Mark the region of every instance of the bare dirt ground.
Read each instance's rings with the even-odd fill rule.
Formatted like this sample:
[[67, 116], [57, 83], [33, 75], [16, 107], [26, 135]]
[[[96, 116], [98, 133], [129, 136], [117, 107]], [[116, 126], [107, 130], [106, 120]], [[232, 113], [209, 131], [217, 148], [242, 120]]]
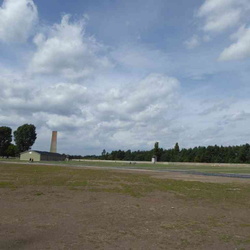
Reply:
[[0, 189], [0, 249], [90, 249], [210, 249], [249, 249], [250, 237], [250, 229], [249, 208], [238, 206], [229, 206], [225, 203], [217, 204], [202, 200], [194, 200], [177, 197], [174, 193], [166, 192], [154, 192], [140, 198], [133, 197], [123, 194], [99, 192], [94, 192], [83, 190], [70, 190], [65, 187], [30, 186], [16, 189]]
[[162, 172], [143, 170], [106, 170], [102, 168], [88, 167], [81, 168], [73, 167], [62, 167], [50, 165], [10, 164], [3, 163], [0, 168], [0, 250], [15, 249], [21, 250], [46, 249], [112, 249], [185, 249], [189, 250], [194, 249], [245, 250], [250, 249], [250, 226], [249, 179], [192, 175], [173, 172]]

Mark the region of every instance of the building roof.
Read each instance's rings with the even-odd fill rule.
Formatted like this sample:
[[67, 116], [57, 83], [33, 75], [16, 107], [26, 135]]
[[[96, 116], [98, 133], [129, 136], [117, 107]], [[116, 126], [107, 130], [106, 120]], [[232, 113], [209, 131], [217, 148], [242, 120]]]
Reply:
[[31, 150], [23, 152], [21, 154], [29, 152], [34, 152], [38, 153], [42, 155], [53, 156], [62, 156], [62, 155], [58, 153], [54, 153], [45, 151]]

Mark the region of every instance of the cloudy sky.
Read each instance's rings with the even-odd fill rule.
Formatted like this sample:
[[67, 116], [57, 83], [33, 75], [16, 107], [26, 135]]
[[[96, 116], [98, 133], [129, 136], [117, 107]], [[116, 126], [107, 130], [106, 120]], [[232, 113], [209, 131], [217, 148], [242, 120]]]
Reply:
[[10, 126], [13, 130], [25, 123], [34, 124], [37, 128], [38, 137], [33, 149], [49, 150], [51, 131], [58, 130], [58, 149], [59, 153], [82, 154], [100, 154], [104, 148], [108, 151], [121, 149], [125, 150], [152, 149], [155, 141], [159, 141], [162, 148], [170, 148], [178, 141], [181, 148], [203, 145], [235, 145], [250, 142], [250, 5], [250, 0], [74, 0], [4, 0], [0, 1], [0, 126]]

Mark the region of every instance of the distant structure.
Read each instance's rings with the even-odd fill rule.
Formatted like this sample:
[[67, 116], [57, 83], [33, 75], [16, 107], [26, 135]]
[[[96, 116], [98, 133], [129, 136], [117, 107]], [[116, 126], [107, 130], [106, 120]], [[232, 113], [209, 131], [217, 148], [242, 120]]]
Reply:
[[53, 131], [52, 134], [51, 143], [50, 152], [34, 150], [30, 150], [20, 153], [20, 160], [32, 162], [35, 161], [35, 162], [40, 161], [64, 161], [66, 157], [63, 155], [57, 153], [57, 131]]
[[42, 161], [64, 161], [65, 159], [65, 155], [57, 154], [59, 153], [54, 153], [43, 151], [34, 150], [30, 150], [28, 151], [22, 152], [20, 155], [20, 160], [25, 161], [35, 162]]
[[57, 131], [52, 131], [51, 145], [50, 150], [51, 153], [57, 153]]
[[157, 161], [157, 156], [155, 154], [152, 158], [151, 162], [155, 164]]

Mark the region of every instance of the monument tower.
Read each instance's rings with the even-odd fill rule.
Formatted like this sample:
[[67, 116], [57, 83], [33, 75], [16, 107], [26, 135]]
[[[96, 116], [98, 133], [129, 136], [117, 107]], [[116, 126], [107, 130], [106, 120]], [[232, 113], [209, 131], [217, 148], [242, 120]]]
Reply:
[[57, 153], [57, 131], [52, 131], [51, 145], [50, 150], [51, 153]]

